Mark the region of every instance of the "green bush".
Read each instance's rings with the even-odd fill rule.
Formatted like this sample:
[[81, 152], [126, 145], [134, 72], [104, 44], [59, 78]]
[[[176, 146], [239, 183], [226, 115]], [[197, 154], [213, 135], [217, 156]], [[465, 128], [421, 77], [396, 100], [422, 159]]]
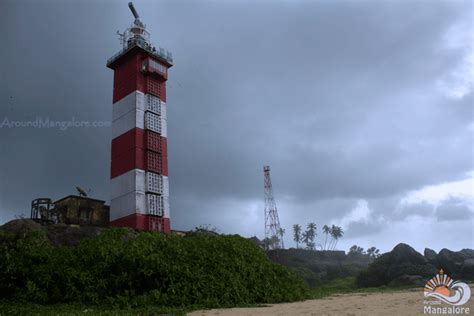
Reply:
[[296, 273], [299, 277], [303, 279], [310, 288], [314, 288], [322, 284], [319, 276], [311, 270], [307, 268], [303, 267], [290, 267], [290, 269]]
[[289, 270], [268, 260], [263, 250], [241, 236], [210, 236], [206, 234], [196, 234], [187, 237], [167, 236], [159, 233], [145, 232], [135, 233], [127, 229], [109, 229], [96, 238], [84, 239], [75, 246], [53, 246], [43, 233], [37, 232], [17, 241], [4, 242], [0, 244], [0, 298], [29, 301], [42, 304], [59, 303], [109, 303], [120, 306], [134, 307], [148, 304], [173, 307], [192, 306], [214, 307], [292, 301], [306, 298], [309, 290], [302, 280]]

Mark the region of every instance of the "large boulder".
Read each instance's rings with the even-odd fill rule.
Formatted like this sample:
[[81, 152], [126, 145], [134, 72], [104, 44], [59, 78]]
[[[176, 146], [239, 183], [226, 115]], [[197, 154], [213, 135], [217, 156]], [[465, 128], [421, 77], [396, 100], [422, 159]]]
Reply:
[[57, 224], [42, 225], [30, 219], [16, 219], [11, 221], [10, 221], [0, 227], [0, 242], [5, 241], [13, 241], [25, 238], [26, 235], [31, 233], [40, 232], [45, 238], [47, 237], [54, 245], [75, 245], [81, 240], [85, 238], [95, 237], [108, 228], [92, 226], [67, 225], [63, 223]]
[[436, 267], [428, 263], [427, 259], [410, 246], [402, 243], [394, 247], [391, 252], [384, 254], [373, 262], [366, 271], [361, 272], [357, 278], [357, 282], [360, 287], [377, 286], [392, 284], [398, 284], [400, 285], [408, 283], [415, 284], [421, 284], [421, 280], [426, 279], [435, 275], [437, 271]]
[[470, 280], [474, 280], [474, 258], [472, 258], [464, 260], [463, 264], [461, 268], [461, 275], [463, 279]]
[[38, 223], [30, 219], [15, 219], [6, 223], [0, 227], [0, 231], [4, 233], [0, 237], [0, 241], [5, 240], [15, 240], [23, 238], [29, 233], [34, 232], [42, 231], [46, 231], [44, 227]]
[[426, 258], [415, 250], [415, 249], [408, 245], [403, 243], [399, 243], [391, 252], [391, 264], [398, 264], [409, 263], [425, 265], [427, 262]]
[[455, 278], [460, 276], [462, 267], [464, 262], [468, 257], [465, 251], [463, 252], [455, 252], [444, 248], [438, 253], [437, 258], [437, 265], [438, 269], [442, 269], [449, 275]]
[[53, 244], [58, 245], [64, 245], [71, 246], [76, 244], [83, 239], [98, 236], [105, 228], [101, 227], [91, 226], [77, 226], [62, 224], [57, 224], [53, 225], [49, 225], [47, 234], [48, 238]]
[[463, 249], [457, 253], [461, 254], [460, 255], [466, 259], [474, 259], [474, 250], [472, 249]]
[[437, 253], [433, 250], [429, 248], [425, 248], [424, 252], [424, 256], [429, 263], [436, 265], [437, 263], [436, 259]]

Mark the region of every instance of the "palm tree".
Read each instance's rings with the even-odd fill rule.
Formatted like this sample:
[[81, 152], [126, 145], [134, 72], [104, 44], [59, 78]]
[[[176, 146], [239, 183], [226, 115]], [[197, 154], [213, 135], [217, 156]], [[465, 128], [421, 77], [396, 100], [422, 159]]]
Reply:
[[307, 231], [306, 231], [308, 239], [307, 245], [309, 249], [314, 250], [314, 245], [315, 247], [314, 240], [317, 234], [316, 231], [317, 227], [316, 224], [311, 222], [312, 223], [308, 223], [307, 227]]
[[283, 239], [283, 235], [285, 234], [285, 229], [284, 229], [280, 227], [277, 232], [277, 235], [281, 237], [278, 238], [280, 238], [279, 243], [279, 249], [281, 245], [282, 250], [284, 247]]
[[343, 236], [344, 232], [341, 227], [337, 226], [334, 226], [333, 234], [335, 241], [332, 249], [334, 250], [337, 244], [339, 238]]
[[294, 224], [293, 227], [293, 236], [294, 240], [296, 243], [297, 249], [299, 248], [299, 244], [301, 241], [302, 236], [301, 235], [301, 226], [297, 224]]
[[324, 225], [323, 227], [323, 231], [326, 235], [324, 247], [324, 250], [326, 250], [326, 246], [329, 232], [330, 232], [330, 229], [328, 225]]
[[335, 225], [331, 225], [331, 227], [329, 229], [330, 240], [328, 246], [328, 250], [332, 250], [332, 247], [335, 241], [336, 226]]
[[303, 243], [305, 243], [307, 246], [308, 249], [310, 246], [311, 241], [310, 237], [310, 233], [309, 235], [308, 231], [306, 231], [302, 233], [302, 239], [301, 239]]

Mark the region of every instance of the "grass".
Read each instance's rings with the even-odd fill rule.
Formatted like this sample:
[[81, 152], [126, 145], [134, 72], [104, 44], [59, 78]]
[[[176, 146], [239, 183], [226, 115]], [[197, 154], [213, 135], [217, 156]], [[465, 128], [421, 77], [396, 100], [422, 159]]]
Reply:
[[384, 286], [378, 287], [358, 288], [356, 285], [356, 277], [347, 277], [345, 278], [339, 278], [323, 284], [311, 290], [311, 299], [319, 299], [335, 294], [360, 293], [387, 292], [391, 292], [409, 289], [414, 287], [413, 286], [393, 287]]
[[[198, 306], [189, 306], [181, 308], [170, 308], [155, 306], [149, 306], [138, 308], [128, 308], [122, 309], [115, 306], [87, 306], [79, 304], [68, 304], [46, 305], [15, 303], [4, 301], [0, 301], [0, 316], [7, 315], [39, 315], [43, 316], [70, 315], [98, 315], [102, 316], [141, 315], [145, 316], [172, 315], [184, 315], [188, 312], [193, 310], [206, 309], [206, 307]], [[347, 277], [333, 280], [318, 287], [311, 290], [310, 295], [307, 299], [320, 299], [336, 294], [359, 293], [386, 292], [405, 290], [414, 287], [385, 287], [387, 286], [368, 288], [356, 288], [355, 277]], [[253, 304], [249, 305], [227, 306], [230, 307], [260, 307], [266, 305], [257, 305]]]

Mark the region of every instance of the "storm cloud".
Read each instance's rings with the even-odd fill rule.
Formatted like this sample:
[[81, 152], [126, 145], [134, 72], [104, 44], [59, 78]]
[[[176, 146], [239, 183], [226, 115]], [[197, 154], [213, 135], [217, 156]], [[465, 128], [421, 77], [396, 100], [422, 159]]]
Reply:
[[[402, 240], [421, 250], [426, 246], [435, 249], [473, 247], [473, 98], [473, 11], [471, 1], [421, 1], [159, 1], [136, 1], [135, 5], [151, 34], [154, 45], [165, 47], [173, 53], [175, 63], [168, 82], [168, 116], [171, 216], [173, 228], [183, 230], [210, 223], [224, 232], [263, 237], [263, 164], [270, 164], [275, 196], [282, 224], [287, 231], [286, 244], [291, 245], [290, 227], [295, 223], [340, 224], [347, 233], [338, 244], [343, 250], [356, 243], [364, 247], [376, 246], [386, 251]], [[0, 121], [33, 121], [38, 118], [65, 121], [107, 122], [111, 120], [112, 71], [105, 67], [105, 61], [121, 48], [115, 31], [127, 27], [133, 20], [124, 1], [7, 1], [0, 3], [0, 24], [6, 33], [1, 50]], [[30, 200], [46, 195], [54, 199], [73, 193], [77, 184], [91, 189], [91, 196], [109, 200], [110, 127], [38, 128], [10, 128], [3, 126], [0, 130], [0, 221], [4, 222], [22, 213], [28, 215]], [[468, 183], [468, 193], [454, 189], [455, 206], [450, 208], [448, 195], [441, 201], [434, 194], [410, 200], [428, 187], [456, 187], [456, 183]], [[437, 240], [436, 222], [446, 225], [462, 217], [465, 221], [451, 239]], [[404, 237], [391, 230], [404, 224]], [[430, 223], [423, 232], [416, 229], [422, 221]]]

